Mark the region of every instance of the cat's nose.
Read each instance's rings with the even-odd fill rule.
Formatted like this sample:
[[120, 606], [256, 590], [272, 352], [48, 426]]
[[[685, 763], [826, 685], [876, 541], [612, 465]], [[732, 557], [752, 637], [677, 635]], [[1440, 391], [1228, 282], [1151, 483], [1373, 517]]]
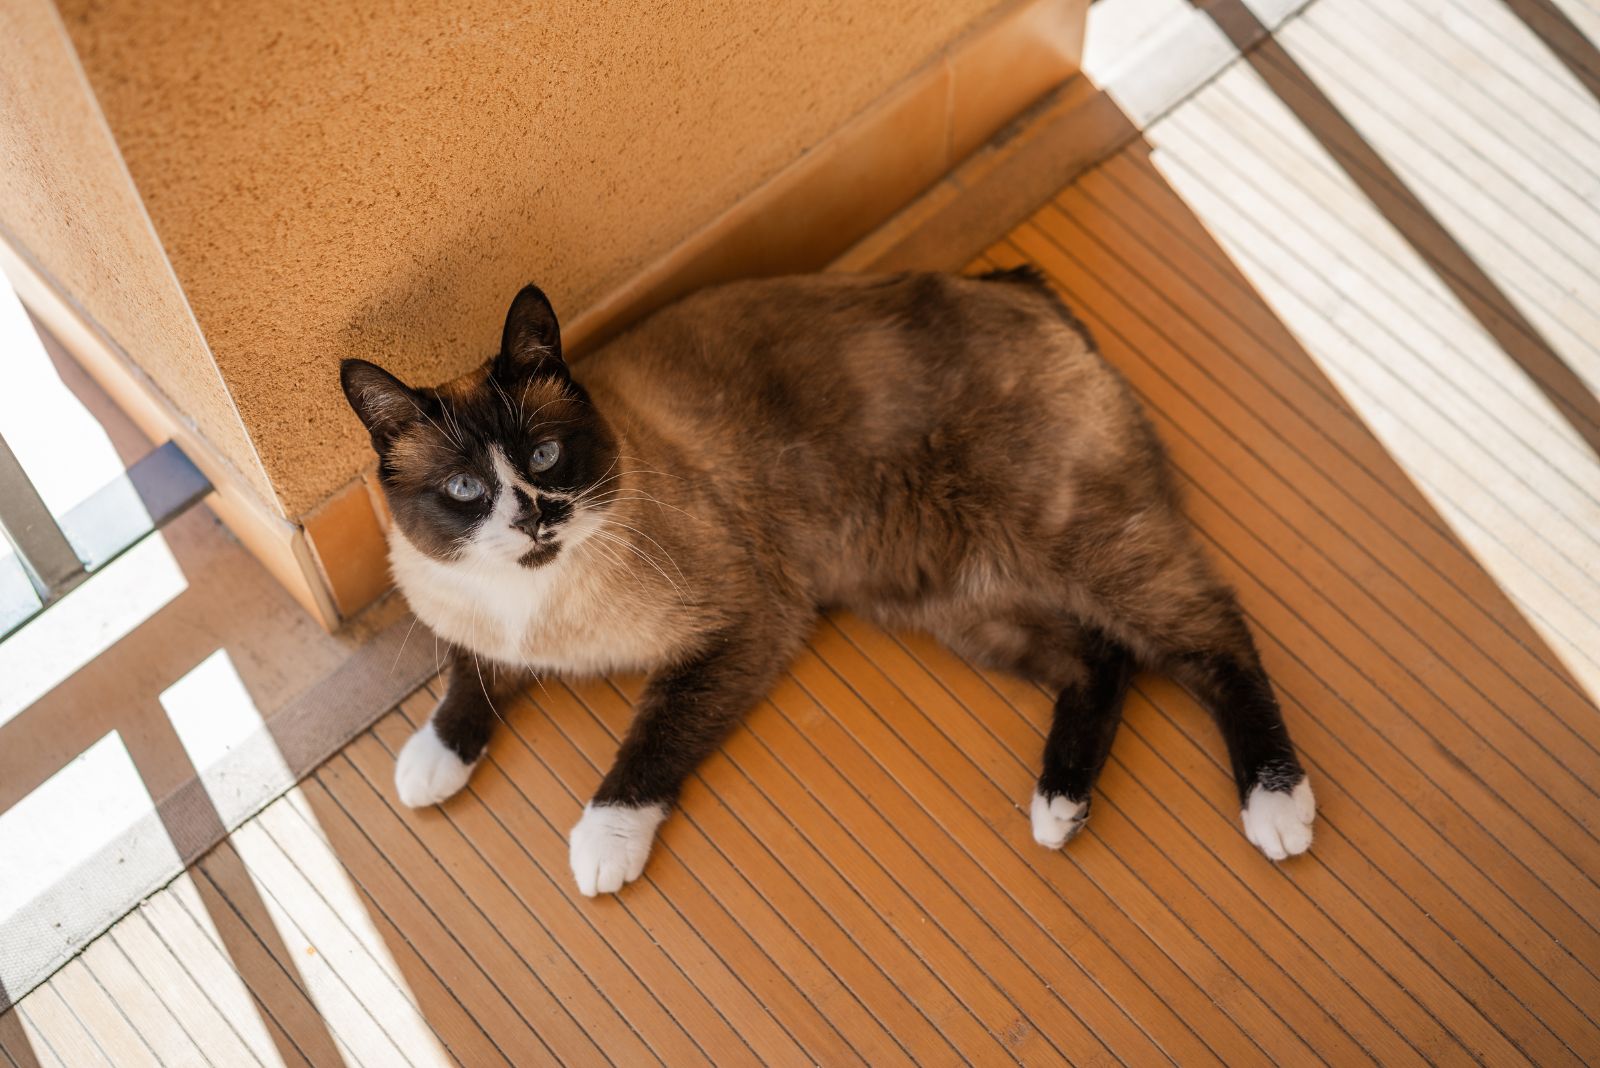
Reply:
[[523, 513], [512, 525], [517, 530], [532, 538], [537, 539], [541, 524], [541, 516], [536, 508]]

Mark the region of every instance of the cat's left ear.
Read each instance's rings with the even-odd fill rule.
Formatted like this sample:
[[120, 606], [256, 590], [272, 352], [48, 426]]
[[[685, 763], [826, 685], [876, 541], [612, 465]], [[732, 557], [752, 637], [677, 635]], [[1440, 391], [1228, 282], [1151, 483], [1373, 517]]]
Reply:
[[520, 291], [511, 304], [503, 330], [501, 351], [495, 363], [495, 372], [505, 378], [519, 378], [532, 375], [558, 377], [564, 380], [568, 377], [562, 353], [560, 329], [556, 314], [548, 298], [539, 287], [529, 284]]
[[350, 358], [341, 362], [341, 384], [348, 401], [371, 435], [373, 448], [382, 454], [401, 431], [423, 415], [422, 400], [419, 395], [390, 373], [368, 361]]

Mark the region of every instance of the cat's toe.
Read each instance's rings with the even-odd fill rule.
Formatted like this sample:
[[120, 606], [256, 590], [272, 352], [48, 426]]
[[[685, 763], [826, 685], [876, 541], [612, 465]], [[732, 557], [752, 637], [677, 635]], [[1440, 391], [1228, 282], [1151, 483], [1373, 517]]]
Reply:
[[1032, 798], [1031, 819], [1034, 838], [1039, 845], [1052, 849], [1059, 849], [1080, 831], [1087, 819], [1089, 806], [1089, 801], [1074, 802], [1063, 795], [1046, 796], [1036, 789]]
[[395, 785], [400, 801], [409, 807], [418, 808], [438, 804], [458, 792], [467, 783], [474, 766], [461, 760], [459, 756], [442, 742], [430, 721], [417, 730], [403, 747], [397, 759], [395, 771]]
[[574, 877], [580, 892], [589, 897], [602, 893], [616, 893], [627, 883], [639, 877], [648, 859], [656, 830], [667, 814], [666, 807], [658, 805], [636, 806], [589, 804], [570, 835], [569, 857]]
[[1303, 777], [1290, 791], [1270, 790], [1258, 785], [1251, 790], [1242, 813], [1242, 820], [1247, 838], [1272, 860], [1281, 860], [1305, 852], [1312, 843], [1315, 802], [1308, 779]]

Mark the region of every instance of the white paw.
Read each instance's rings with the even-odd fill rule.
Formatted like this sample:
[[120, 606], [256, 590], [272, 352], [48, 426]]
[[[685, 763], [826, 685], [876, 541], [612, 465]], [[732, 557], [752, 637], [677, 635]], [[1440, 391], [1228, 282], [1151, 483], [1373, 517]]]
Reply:
[[438, 804], [458, 792], [467, 782], [475, 765], [464, 762], [444, 744], [429, 721], [415, 732], [398, 754], [395, 771], [395, 786], [402, 804], [415, 808]]
[[1088, 801], [1074, 802], [1060, 795], [1048, 799], [1036, 789], [1031, 803], [1031, 821], [1035, 841], [1046, 848], [1059, 849], [1080, 830], [1086, 820], [1089, 805]]
[[1311, 844], [1313, 836], [1312, 824], [1315, 816], [1315, 804], [1308, 778], [1303, 778], [1291, 791], [1273, 791], [1257, 786], [1252, 789], [1241, 815], [1247, 838], [1269, 858], [1279, 860], [1305, 852]]
[[589, 898], [601, 893], [615, 893], [642, 873], [649, 855], [656, 830], [667, 815], [667, 808], [659, 805], [635, 806], [590, 804], [585, 807], [583, 815], [570, 834], [569, 858], [579, 891]]

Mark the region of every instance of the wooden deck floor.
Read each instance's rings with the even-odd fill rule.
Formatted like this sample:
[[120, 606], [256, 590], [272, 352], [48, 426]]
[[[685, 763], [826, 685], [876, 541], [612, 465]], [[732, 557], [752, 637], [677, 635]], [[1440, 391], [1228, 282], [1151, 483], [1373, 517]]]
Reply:
[[[975, 267], [1031, 261], [1046, 271], [1146, 402], [1184, 480], [1191, 515], [1245, 604], [1316, 786], [1322, 816], [1311, 854], [1275, 867], [1244, 841], [1220, 739], [1192, 699], [1163, 679], [1139, 680], [1087, 831], [1058, 855], [1033, 845], [1025, 811], [1050, 706], [1046, 694], [977, 671], [927, 640], [840, 617], [825, 624], [773, 694], [692, 781], [642, 880], [618, 898], [588, 902], [571, 887], [564, 838], [624, 730], [638, 679], [535, 686], [516, 705], [467, 793], [438, 810], [412, 814], [392, 798], [392, 756], [434, 699], [417, 693], [0, 1018], [0, 1065], [249, 1064], [1000, 1064], [1600, 1063], [1600, 714], [1582, 682], [1586, 631], [1551, 627], [1597, 627], [1590, 513], [1596, 463], [1588, 435], [1583, 301], [1600, 276], [1587, 224], [1470, 229], [1430, 187], [1385, 212], [1285, 103], [1330, 26], [1296, 19], [1267, 57], [1291, 82], [1240, 65], [1001, 239]], [[1399, 140], [1350, 165], [1396, 193], [1438, 167], [1397, 163]], [[1581, 132], [1592, 127], [1594, 100], [1543, 97]], [[1422, 365], [1446, 352], [1459, 364], [1455, 392]], [[1491, 237], [1515, 249], [1463, 281]], [[1461, 121], [1458, 151], [1494, 158]], [[1600, 162], [1571, 159], [1587, 182], [1592, 206]], [[1497, 5], [1460, 2], [1472, 19], [1501, 18]], [[1321, 127], [1355, 159], [1349, 128]], [[1384, 18], [1451, 7], [1421, 0]], [[1482, 448], [1452, 454], [1448, 431]], [[1430, 475], [1451, 454], [1460, 478]], [[1509, 64], [1529, 42], [1504, 36]], [[1515, 137], [1556, 121], [1541, 111]]]

